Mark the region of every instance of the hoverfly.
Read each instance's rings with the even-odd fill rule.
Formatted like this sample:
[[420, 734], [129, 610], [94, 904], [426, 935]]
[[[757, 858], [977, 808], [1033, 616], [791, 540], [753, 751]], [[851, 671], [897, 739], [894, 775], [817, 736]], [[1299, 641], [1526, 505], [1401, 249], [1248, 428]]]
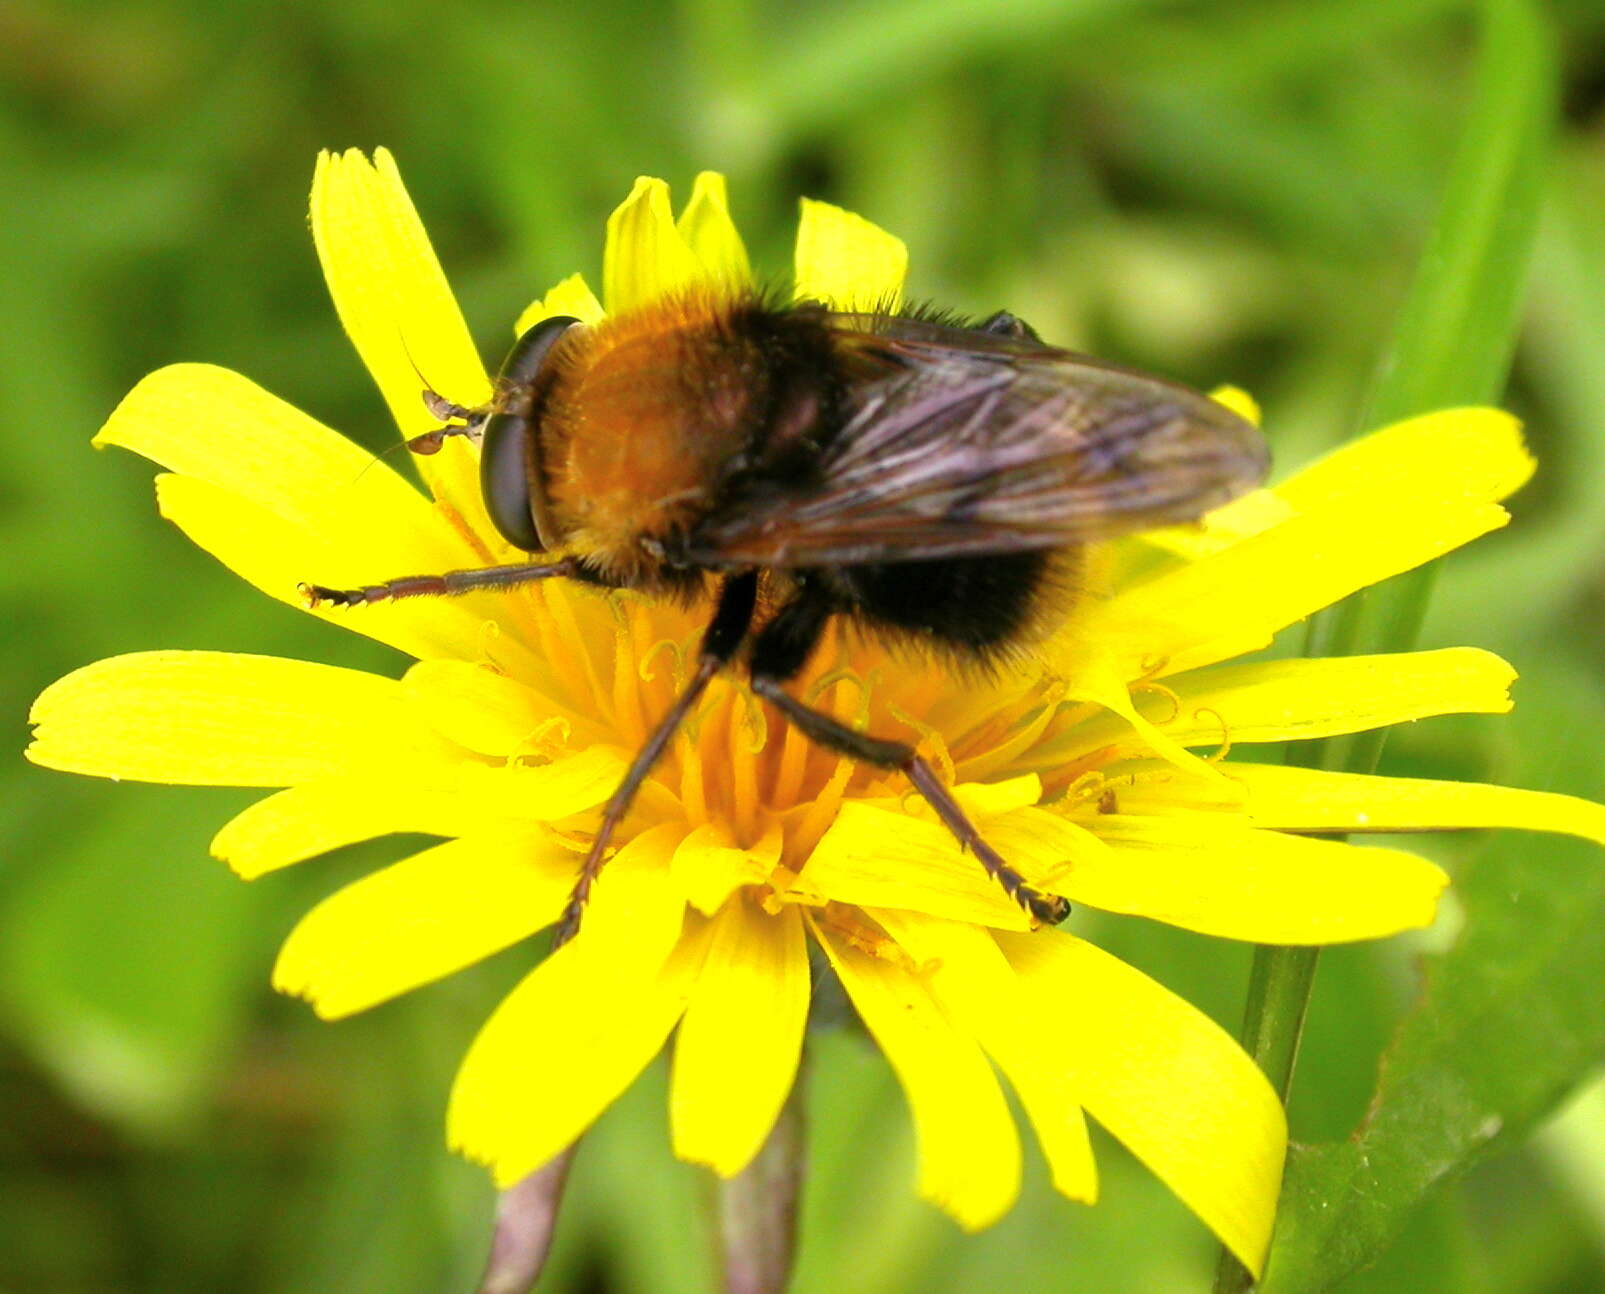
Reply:
[[742, 659], [751, 688], [814, 742], [855, 759], [904, 772], [950, 830], [1013, 899], [1040, 922], [1059, 923], [1070, 911], [1064, 899], [1033, 886], [981, 837], [947, 787], [910, 744], [857, 731], [788, 692], [833, 618], [846, 617], [869, 633], [985, 661], [1017, 645], [1046, 614], [1073, 611], [1062, 572], [1090, 542], [1195, 519], [1259, 484], [1269, 466], [1257, 428], [1200, 392], [1051, 346], [1006, 311], [973, 325], [929, 312], [839, 312], [819, 304], [688, 293], [586, 326], [565, 316], [535, 323], [507, 355], [489, 406], [467, 410], [425, 393], [436, 415], [461, 420], [408, 443], [426, 453], [452, 433], [480, 438], [482, 491], [492, 522], [511, 544], [542, 559], [523, 564], [402, 578], [351, 590], [302, 585], [308, 603], [350, 605], [503, 586], [556, 577], [692, 600], [709, 597], [713, 605], [694, 671], [609, 800], [557, 931], [559, 943], [573, 935], [618, 824], [675, 732], [718, 672]]

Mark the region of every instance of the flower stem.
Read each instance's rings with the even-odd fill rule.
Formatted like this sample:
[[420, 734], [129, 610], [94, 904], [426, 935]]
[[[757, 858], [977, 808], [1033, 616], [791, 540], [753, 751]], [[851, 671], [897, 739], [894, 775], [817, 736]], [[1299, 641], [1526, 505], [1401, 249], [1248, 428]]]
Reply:
[[532, 1288], [546, 1262], [569, 1169], [578, 1144], [574, 1144], [504, 1192], [499, 1197], [490, 1257], [476, 1294], [524, 1294]]
[[[1241, 1038], [1242, 1044], [1267, 1076], [1285, 1107], [1319, 954], [1319, 948], [1261, 945], [1255, 949]], [[1253, 1286], [1253, 1277], [1227, 1249], [1221, 1248], [1214, 1287], [1215, 1294], [1240, 1294]]]
[[1256, 948], [1248, 995], [1242, 1041], [1282, 1099], [1286, 1102], [1320, 948], [1261, 945]]
[[[1479, 49], [1468, 114], [1431, 234], [1378, 371], [1361, 430], [1438, 408], [1494, 400], [1505, 385], [1518, 329], [1529, 250], [1536, 228], [1553, 122], [1553, 59], [1539, 7], [1518, 0], [1482, 0]], [[1314, 948], [1257, 947], [1241, 1040], [1270, 1079], [1285, 1104], [1318, 954]], [[1435, 570], [1429, 565], [1359, 593], [1312, 619], [1305, 649], [1312, 656], [1406, 651], [1415, 645], [1433, 589]], [[1370, 774], [1380, 762], [1386, 729], [1341, 738], [1291, 744], [1287, 761], [1303, 766]], [[1217, 1294], [1235, 1294], [1252, 1286], [1250, 1274], [1223, 1250], [1214, 1287]]]
[[750, 1166], [717, 1188], [717, 1207], [723, 1287], [727, 1294], [782, 1294], [789, 1282], [796, 1247], [798, 1211], [806, 1158], [800, 1075], [766, 1142]]

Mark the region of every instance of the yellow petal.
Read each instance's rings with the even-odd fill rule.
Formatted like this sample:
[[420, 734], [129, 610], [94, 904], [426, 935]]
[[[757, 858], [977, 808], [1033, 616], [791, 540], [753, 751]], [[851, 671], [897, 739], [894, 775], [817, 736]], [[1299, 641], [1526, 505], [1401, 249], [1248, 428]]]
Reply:
[[657, 1054], [686, 1006], [706, 945], [695, 917], [685, 937], [659, 969], [642, 979], [608, 974], [574, 944], [566, 945], [523, 980], [495, 1011], [470, 1048], [453, 1089], [447, 1116], [450, 1148], [491, 1168], [496, 1186], [505, 1189], [556, 1156], [584, 1132]]
[[[1267, 645], [1276, 632], [1361, 588], [1422, 564], [1507, 523], [1509, 515], [1496, 504], [1428, 504], [1357, 514], [1349, 508], [1297, 516], [1278, 526], [1087, 608], [1074, 627], [1077, 641], [1096, 642], [1120, 661], [1128, 678], [1145, 674], [1157, 661], [1164, 676], [1251, 652]], [[1074, 657], [1066, 654], [1065, 669], [1074, 668]]]
[[[1270, 490], [1257, 490], [1207, 515], [1196, 525], [1171, 527], [1143, 535], [1142, 541], [1195, 561], [1303, 512], [1375, 516], [1392, 507], [1430, 506], [1444, 502], [1493, 502], [1511, 494], [1529, 478], [1535, 465], [1524, 447], [1518, 421], [1501, 411], [1481, 407], [1440, 411], [1414, 418], [1352, 441]], [[1258, 424], [1258, 410], [1249, 397], [1234, 388], [1221, 388], [1211, 396]]]
[[855, 801], [847, 801], [806, 862], [802, 878], [809, 888], [827, 898], [854, 904], [911, 909], [963, 921], [1018, 930], [1028, 929], [1031, 921], [940, 824]]
[[1206, 780], [1189, 776], [1168, 763], [1154, 759], [1124, 759], [1100, 768], [1101, 780], [1079, 792], [1074, 802], [1068, 801], [1058, 809], [1073, 816], [1077, 822], [1097, 825], [1105, 814], [1173, 816], [1185, 811], [1228, 813], [1241, 819], [1248, 793], [1230, 777], [1234, 763], [1221, 764], [1223, 777]]
[[477, 835], [504, 825], [562, 820], [601, 805], [618, 785], [626, 764], [616, 749], [593, 747], [570, 757], [538, 766], [491, 767], [464, 761], [402, 776], [368, 771], [296, 786], [255, 803], [224, 826], [211, 843], [211, 852], [246, 880], [359, 841], [402, 832], [449, 836]]
[[571, 316], [586, 324], [594, 324], [604, 317], [603, 309], [582, 276], [576, 273], [562, 280], [523, 311], [515, 323], [514, 334], [519, 337], [530, 328], [545, 319], [560, 315]]
[[397, 561], [421, 564], [416, 569], [442, 569], [471, 560], [474, 552], [438, 520], [428, 501], [387, 463], [242, 376], [226, 369], [202, 364], [176, 364], [147, 375], [123, 399], [93, 441], [96, 446], [117, 445], [136, 452], [170, 470], [221, 487], [280, 518], [338, 539], [369, 531], [389, 541]]
[[1055, 1025], [1042, 1033], [1044, 1046], [1056, 1046], [1087, 1109], [1153, 1171], [1257, 1276], [1262, 1270], [1278, 1197], [1286, 1137], [1285, 1117], [1272, 1088], [1251, 1060], [1221, 1028], [1176, 995], [1092, 945], [1054, 930], [1028, 936], [1001, 934], [997, 939], [1019, 976], [1026, 1011]]
[[[1496, 655], [1471, 648], [1324, 659], [1292, 659], [1210, 667], [1166, 679], [1171, 695], [1141, 694], [1136, 707], [1170, 739], [1184, 746], [1277, 742], [1351, 733], [1441, 714], [1509, 712], [1514, 670]], [[1097, 716], [1030, 752], [1030, 758], [1047, 766], [1112, 745], [1117, 757], [1141, 753], [1146, 743], [1130, 735], [1116, 716]], [[1230, 776], [1232, 765], [1220, 769]]]
[[665, 944], [664, 929], [677, 929], [684, 906], [667, 894], [663, 836], [633, 866], [627, 846], [601, 875], [579, 935], [536, 968], [497, 1008], [472, 1044], [454, 1085], [448, 1113], [448, 1138], [454, 1150], [491, 1167], [497, 1185], [505, 1188], [548, 1161], [575, 1140], [654, 1057], [685, 1008], [705, 953], [707, 922], [692, 914], [683, 934]]
[[577, 855], [547, 839], [525, 833], [502, 837], [476, 837], [448, 842], [398, 862], [343, 888], [313, 908], [292, 930], [278, 957], [272, 980], [279, 991], [307, 999], [321, 1018], [332, 1019], [358, 1012], [473, 964], [550, 924], [560, 913], [579, 867]]
[[1293, 507], [1272, 490], [1255, 490], [1212, 511], [1193, 524], [1167, 527], [1144, 533], [1139, 539], [1190, 561], [1198, 560], [1278, 525], [1295, 515]]
[[[436, 561], [398, 571], [396, 561], [412, 562], [403, 536], [331, 527], [322, 534], [272, 514], [228, 490], [188, 476], [164, 475], [157, 477], [158, 504], [162, 515], [236, 574], [279, 601], [306, 611], [297, 586], [304, 581], [342, 588], [363, 586], [405, 574], [439, 573]], [[533, 656], [523, 644], [507, 593], [477, 592], [458, 598], [417, 598], [348, 608], [324, 605], [307, 613], [388, 644], [415, 657], [477, 660], [485, 652], [510, 671], [533, 668]]]
[[530, 756], [539, 753], [530, 742], [532, 735], [551, 727], [554, 717], [561, 718], [571, 734], [575, 724], [594, 727], [551, 699], [565, 691], [541, 660], [537, 659], [538, 677], [545, 694], [536, 690], [527, 674], [514, 679], [483, 664], [462, 660], [427, 660], [410, 667], [403, 679], [403, 689], [437, 731], [469, 750], [495, 757]]
[[1167, 681], [1182, 703], [1179, 715], [1165, 727], [1167, 735], [1189, 744], [1218, 741], [1223, 735], [1234, 742], [1266, 742], [1324, 737], [1451, 713], [1507, 713], [1511, 707], [1509, 689], [1516, 676], [1513, 668], [1495, 654], [1470, 647], [1343, 658], [1271, 661], [1203, 670]]
[[1355, 846], [1242, 827], [1202, 814], [1176, 814], [1173, 818], [1102, 815], [1091, 825], [1110, 848], [1105, 854], [1088, 853], [1054, 884], [1068, 898], [1103, 910], [1144, 916], [1203, 933], [1269, 944], [1309, 945], [1375, 938], [1430, 924], [1448, 878], [1435, 864], [1404, 851]]
[[823, 926], [813, 928], [853, 1004], [897, 1075], [911, 1109], [919, 1142], [919, 1194], [950, 1214], [965, 1230], [978, 1230], [991, 1224], [1011, 1206], [1019, 1190], [1020, 1148], [1014, 1123], [991, 1069], [972, 1037], [950, 1025], [917, 977], [903, 967], [855, 949]]
[[752, 280], [747, 252], [729, 212], [725, 177], [717, 172], [703, 171], [695, 179], [692, 195], [676, 224], [686, 244], [698, 258], [705, 274], [712, 279], [733, 289], [750, 288]]
[[[237, 500], [250, 505], [245, 515], [269, 517], [273, 533], [302, 536], [297, 552], [317, 544], [349, 557], [357, 583], [368, 584], [403, 573], [428, 573], [486, 564], [484, 555], [461, 537], [432, 505], [387, 464], [238, 374], [206, 364], [173, 364], [146, 377], [127, 395], [95, 439], [96, 445], [122, 445], [196, 482], [195, 486], [168, 486], [171, 492], [190, 490], [202, 511], [221, 512], [225, 523]], [[296, 603], [295, 582], [329, 580], [304, 572], [267, 590], [280, 599]], [[279, 544], [267, 538], [262, 545], [271, 553]], [[198, 518], [195, 527], [217, 530]]]
[[1096, 702], [1130, 729], [1132, 734], [1128, 741], [1156, 754], [1191, 776], [1205, 780], [1219, 779], [1219, 771], [1211, 764], [1192, 754], [1169, 733], [1156, 726], [1137, 708], [1126, 676], [1136, 672], [1129, 664], [1125, 671], [1119, 670], [1119, 660], [1101, 651], [1087, 654], [1075, 677], [1067, 682], [1070, 696], [1076, 699]]
[[609, 315], [628, 311], [684, 289], [703, 278], [700, 262], [676, 226], [671, 213], [668, 187], [662, 180], [639, 176], [631, 193], [609, 218], [604, 252], [603, 301]]
[[973, 925], [879, 908], [871, 914], [921, 968], [928, 989], [950, 1019], [974, 1034], [1008, 1077], [1037, 1132], [1057, 1190], [1070, 1198], [1092, 1204], [1098, 1196], [1098, 1178], [1085, 1122], [1068, 1068], [1048, 1062], [1041, 1041], [1046, 1020], [1023, 1009], [1018, 977], [988, 932]]
[[1504, 411], [1488, 408], [1459, 408], [1433, 412], [1403, 421], [1350, 442], [1307, 467], [1276, 488], [1276, 494], [1300, 512], [1356, 507], [1375, 512], [1384, 506], [1380, 499], [1390, 496], [1410, 502], [1493, 502], [1509, 496], [1529, 479], [1536, 465], [1524, 445], [1519, 421]]
[[780, 858], [784, 835], [778, 825], [750, 850], [739, 847], [722, 827], [710, 823], [697, 828], [688, 834], [676, 850], [671, 865], [672, 875], [679, 891], [693, 907], [711, 917], [726, 906], [726, 901], [739, 887], [766, 882]]
[[1392, 832], [1470, 828], [1513, 828], [1571, 835], [1605, 844], [1605, 806], [1567, 795], [1492, 785], [1361, 775], [1286, 767], [1231, 763], [1227, 772], [1247, 789], [1247, 814], [1257, 826], [1313, 831]]
[[635, 835], [607, 864], [596, 883], [575, 943], [594, 946], [596, 957], [606, 956], [613, 973], [650, 975], [667, 957], [681, 937], [685, 905], [671, 882], [669, 863], [686, 830], [683, 823], [667, 823]]
[[1260, 406], [1256, 400], [1247, 392], [1235, 386], [1223, 385], [1212, 390], [1209, 394], [1211, 399], [1258, 427], [1262, 421]]
[[[827, 899], [860, 905], [903, 909], [979, 924], [1021, 930], [1030, 928], [1030, 919], [923, 805], [915, 817], [899, 804], [847, 801], [805, 865], [802, 880], [808, 893]], [[978, 814], [973, 807], [983, 792], [1010, 791], [1033, 779], [1012, 779], [1008, 784], [960, 786], [954, 789], [984, 838], [1030, 881], [1048, 888], [1086, 852], [1106, 850], [1099, 838], [1055, 812], [1017, 804], [1013, 793], [997, 796], [994, 802], [1007, 810], [995, 815]]]
[[795, 297], [800, 300], [818, 300], [837, 310], [893, 310], [899, 305], [907, 268], [907, 250], [902, 241], [860, 216], [825, 202], [802, 198], [795, 252]]
[[395, 681], [360, 671], [279, 658], [228, 653], [160, 651], [114, 657], [77, 670], [47, 688], [34, 703], [29, 719], [38, 726], [27, 757], [44, 766], [85, 774], [142, 781], [203, 785], [282, 786], [378, 767], [405, 777], [407, 770], [455, 761], [461, 755], [418, 722]]
[[1026, 875], [1053, 889], [1060, 879], [1087, 862], [1107, 862], [1108, 847], [1096, 834], [1049, 808], [1026, 807], [986, 822], [985, 836], [1002, 855]]
[[707, 955], [676, 1038], [669, 1112], [676, 1156], [705, 1165], [727, 1178], [743, 1170], [761, 1147], [787, 1097], [797, 1072], [809, 1002], [809, 969], [800, 912], [790, 905], [771, 917], [742, 895], [735, 895], [716, 916]]
[[398, 778], [383, 780], [360, 775], [293, 786], [256, 802], [228, 822], [212, 839], [210, 853], [247, 881], [341, 847], [393, 833], [412, 832], [450, 837], [469, 834], [484, 826], [465, 814], [462, 797], [420, 791]]
[[1025, 774], [995, 782], [977, 782], [961, 783], [951, 788], [962, 808], [973, 818], [988, 818], [1037, 804], [1042, 797], [1042, 781], [1036, 774]]
[[[320, 154], [311, 195], [311, 226], [318, 254], [339, 318], [384, 397], [404, 437], [414, 436], [438, 424], [420, 398], [425, 385], [458, 404], [473, 407], [489, 401], [490, 387], [467, 326], [388, 150], [377, 150], [371, 162], [355, 149], [339, 154]], [[485, 535], [478, 485], [477, 456], [459, 439], [417, 464], [436, 497], [444, 499]]]

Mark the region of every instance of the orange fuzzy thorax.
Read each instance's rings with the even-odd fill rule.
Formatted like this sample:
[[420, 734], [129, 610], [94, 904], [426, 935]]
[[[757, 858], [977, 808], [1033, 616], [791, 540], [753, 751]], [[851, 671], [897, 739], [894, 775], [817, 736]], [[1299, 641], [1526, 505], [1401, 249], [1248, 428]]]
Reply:
[[541, 433], [552, 507], [572, 551], [591, 558], [611, 574], [628, 578], [644, 575], [651, 562], [640, 541], [664, 537], [691, 524], [710, 504], [721, 470], [743, 449], [764, 391], [762, 358], [755, 346], [729, 327], [731, 302], [691, 297], [658, 301], [638, 311], [606, 319], [565, 354], [543, 414]]

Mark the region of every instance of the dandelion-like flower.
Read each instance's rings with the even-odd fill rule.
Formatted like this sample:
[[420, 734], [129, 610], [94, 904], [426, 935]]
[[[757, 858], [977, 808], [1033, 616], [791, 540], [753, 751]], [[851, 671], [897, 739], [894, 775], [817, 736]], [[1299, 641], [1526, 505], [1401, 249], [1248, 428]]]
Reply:
[[[1022, 1149], [994, 1064], [1014, 1089], [1064, 1195], [1090, 1203], [1098, 1192], [1084, 1111], [1115, 1133], [1255, 1272], [1267, 1247], [1286, 1141], [1283, 1113], [1269, 1084], [1226, 1032], [1163, 987], [1074, 934], [1031, 924], [899, 778], [813, 747], [733, 678], [713, 684], [642, 790], [576, 938], [538, 964], [488, 1019], [459, 1071], [448, 1113], [450, 1143], [510, 1185], [562, 1153], [675, 1034], [670, 1111], [675, 1152], [730, 1177], [762, 1147], [796, 1077], [810, 997], [809, 943], [820, 948], [903, 1085], [919, 1137], [919, 1191], [969, 1229], [999, 1218], [1017, 1194]], [[844, 723], [917, 742], [991, 843], [1035, 885], [1086, 906], [1255, 943], [1318, 944], [1373, 938], [1429, 924], [1447, 877], [1415, 854], [1314, 838], [1313, 834], [1511, 826], [1605, 838], [1605, 809], [1566, 797], [1490, 786], [1337, 774], [1217, 757], [1227, 748], [1340, 735], [1437, 714], [1506, 711], [1513, 670], [1474, 648], [1337, 659], [1231, 662], [1319, 608], [1494, 530], [1531, 467], [1512, 418], [1467, 408], [1394, 425], [1189, 527], [1110, 544], [1099, 555], [1102, 589], [1028, 659], [970, 678], [833, 631], [797, 688]], [[228, 653], [160, 651], [100, 661], [52, 685], [34, 705], [34, 761], [78, 773], [162, 782], [280, 788], [222, 827], [213, 851], [247, 879], [389, 832], [428, 832], [446, 841], [347, 886], [310, 911], [286, 940], [273, 981], [331, 1019], [368, 1008], [532, 937], [558, 918], [605, 801], [683, 677], [706, 612], [552, 581], [499, 592], [312, 611], [417, 658], [400, 680], [309, 662]], [[473, 446], [458, 436], [420, 464], [431, 498], [339, 436], [231, 371], [178, 364], [140, 382], [96, 438], [158, 461], [161, 512], [247, 581], [293, 606], [303, 579], [335, 584], [517, 561], [485, 515]], [[432, 429], [415, 371], [467, 407], [489, 399], [488, 379], [390, 156], [322, 157], [311, 197], [314, 239], [340, 316], [407, 438]], [[609, 221], [600, 303], [578, 275], [554, 287], [519, 320], [626, 312], [694, 284], [748, 285], [751, 273], [718, 176], [703, 174], [677, 221], [661, 181], [642, 179]], [[861, 308], [897, 297], [905, 272], [903, 244], [856, 215], [804, 201], [794, 264], [798, 295]]]

